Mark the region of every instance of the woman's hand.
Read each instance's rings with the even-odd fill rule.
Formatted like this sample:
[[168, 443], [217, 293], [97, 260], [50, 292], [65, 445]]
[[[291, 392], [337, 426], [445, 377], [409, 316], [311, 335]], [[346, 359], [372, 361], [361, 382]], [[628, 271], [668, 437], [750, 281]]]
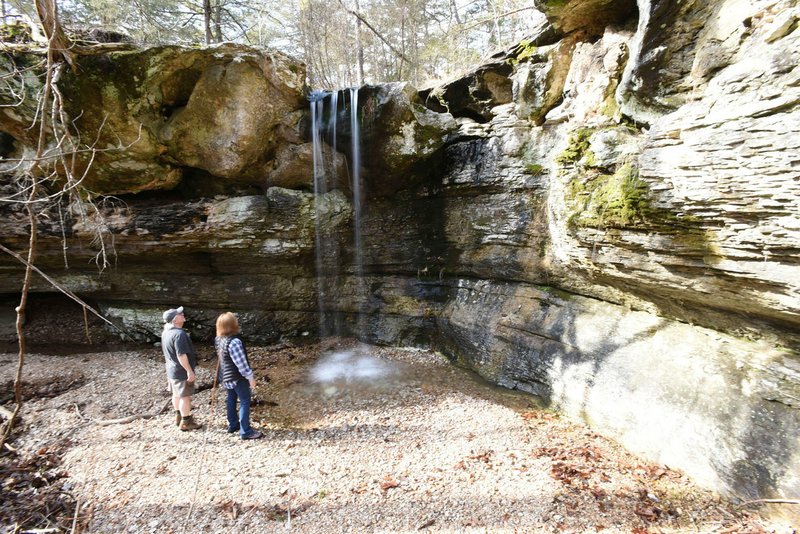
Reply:
[[249, 383], [251, 388], [254, 389], [256, 388], [256, 382], [255, 378], [251, 378], [250, 380], [249, 378]]

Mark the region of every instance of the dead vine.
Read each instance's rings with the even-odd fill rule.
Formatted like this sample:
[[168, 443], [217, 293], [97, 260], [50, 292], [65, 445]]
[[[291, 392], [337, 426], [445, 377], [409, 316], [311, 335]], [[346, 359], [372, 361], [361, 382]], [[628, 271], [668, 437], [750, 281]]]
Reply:
[[[45, 33], [48, 38], [41, 91], [36, 97], [35, 117], [30, 129], [38, 132], [35, 154], [15, 160], [3, 159], [3, 174], [14, 176], [15, 192], [0, 198], [1, 203], [23, 205], [29, 227], [27, 258], [0, 244], [0, 249], [25, 265], [19, 304], [16, 308], [16, 329], [19, 347], [18, 361], [14, 383], [15, 408], [0, 429], [0, 450], [5, 445], [13, 430], [15, 422], [23, 404], [21, 385], [26, 352], [25, 317], [33, 273], [38, 273], [52, 286], [80, 304], [84, 310], [84, 318], [88, 310], [133, 339], [127, 332], [104, 317], [66, 288], [35, 267], [39, 218], [48, 217], [47, 210], [56, 206], [61, 224], [65, 266], [67, 259], [66, 236], [62, 204], [68, 206], [66, 216], [76, 216], [93, 235], [92, 246], [98, 250], [94, 260], [101, 271], [111, 264], [110, 258], [115, 255], [112, 239], [101, 209], [93, 200], [95, 196], [83, 184], [97, 153], [115, 148], [97, 149], [102, 123], [93, 142], [87, 145], [81, 139], [74, 122], [66, 114], [59, 83], [67, 67], [75, 67], [75, 62], [82, 49], [72, 45], [59, 23], [56, 0], [35, 0], [36, 8]], [[32, 68], [17, 69], [12, 58], [12, 71], [1, 80], [15, 101], [9, 106], [21, 106], [29, 96], [26, 92], [31, 74], [42, 67], [41, 63]], [[82, 170], [78, 170], [78, 156], [83, 158]]]

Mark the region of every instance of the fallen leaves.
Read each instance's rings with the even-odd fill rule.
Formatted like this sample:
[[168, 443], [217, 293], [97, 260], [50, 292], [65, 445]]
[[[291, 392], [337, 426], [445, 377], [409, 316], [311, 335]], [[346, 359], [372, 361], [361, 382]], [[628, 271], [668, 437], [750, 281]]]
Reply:
[[634, 509], [634, 513], [643, 519], [652, 522], [658, 521], [662, 514], [662, 510], [654, 506], [650, 506], [640, 505]]
[[[52, 398], [72, 389], [82, 386], [86, 381], [84, 374], [78, 371], [71, 371], [64, 374], [29, 380], [23, 380], [21, 383], [22, 395], [24, 400], [48, 398]], [[9, 401], [14, 398], [13, 393], [13, 381], [6, 381], [0, 388], [3, 393], [0, 396], [0, 403], [4, 403]]]
[[68, 531], [75, 515], [76, 504], [73, 498], [63, 490], [61, 481], [68, 474], [59, 469], [62, 454], [71, 443], [67, 440], [62, 440], [48, 446], [39, 448], [34, 454], [24, 457], [5, 457], [0, 460], [0, 477], [3, 481], [1, 491], [3, 504], [0, 508], [0, 524], [13, 525], [22, 530], [42, 528], [57, 525]]
[[217, 508], [219, 512], [224, 514], [231, 520], [236, 520], [239, 515], [240, 511], [239, 504], [232, 500], [226, 500], [218, 505]]
[[400, 486], [399, 482], [395, 481], [388, 473], [380, 483], [380, 489], [385, 492], [392, 488], [396, 488]]
[[574, 483], [576, 478], [584, 480], [588, 479], [591, 475], [590, 471], [580, 469], [575, 465], [564, 462], [557, 462], [552, 465], [550, 471], [552, 477], [567, 485], [570, 485]]
[[523, 419], [527, 421], [533, 421], [544, 422], [551, 421], [559, 419], [559, 415], [553, 412], [549, 412], [541, 410], [534, 410], [536, 411], [531, 411], [520, 414]]

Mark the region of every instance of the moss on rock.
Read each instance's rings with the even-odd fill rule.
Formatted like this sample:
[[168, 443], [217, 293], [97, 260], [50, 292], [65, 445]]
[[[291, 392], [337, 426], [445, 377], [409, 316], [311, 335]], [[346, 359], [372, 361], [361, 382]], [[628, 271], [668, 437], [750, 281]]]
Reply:
[[605, 227], [622, 227], [629, 226], [639, 221], [644, 221], [649, 207], [648, 185], [638, 177], [638, 172], [629, 162], [619, 167], [614, 174], [594, 174], [584, 181], [579, 178], [572, 180], [567, 187], [568, 199], [577, 209], [570, 218], [571, 223], [578, 226]]
[[594, 130], [587, 128], [582, 128], [572, 132], [568, 139], [568, 144], [564, 151], [559, 154], [556, 158], [556, 162], [563, 166], [578, 163], [589, 151], [589, 140]]

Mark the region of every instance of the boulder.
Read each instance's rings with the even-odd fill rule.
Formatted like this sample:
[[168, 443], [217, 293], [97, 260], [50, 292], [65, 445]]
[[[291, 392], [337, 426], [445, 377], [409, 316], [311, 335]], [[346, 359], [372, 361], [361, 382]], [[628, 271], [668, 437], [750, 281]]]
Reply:
[[[313, 143], [283, 145], [277, 150], [266, 180], [268, 185], [292, 189], [300, 189], [313, 190]], [[341, 153], [333, 151], [330, 145], [322, 143], [321, 147], [325, 168], [332, 171], [326, 173], [330, 182], [327, 187], [345, 189], [350, 187], [348, 176], [347, 158]]]
[[[116, 51], [80, 57], [77, 71], [64, 71], [60, 84], [66, 116], [76, 130], [66, 143], [76, 143], [74, 177], [95, 194], [123, 194], [175, 188], [187, 174], [205, 173], [227, 183], [262, 183], [266, 177], [264, 166], [280, 146], [288, 142], [299, 142], [297, 127], [304, 104], [303, 66], [279, 54], [268, 54], [240, 45], [222, 45], [210, 50], [204, 50], [172, 46]], [[0, 131], [6, 134], [7, 144], [19, 152], [22, 146], [35, 147], [35, 139], [27, 128], [35, 116], [34, 97], [6, 110]], [[41, 72], [34, 70], [21, 73], [28, 92], [36, 89]], [[3, 69], [13, 69], [13, 63], [30, 56], [4, 53]], [[49, 149], [54, 155], [57, 149], [54, 144]]]
[[295, 131], [300, 116], [292, 113], [303, 107], [301, 71], [293, 72], [281, 63], [286, 60], [251, 52], [244, 55], [240, 49], [229, 50], [221, 49], [208, 64], [199, 69], [195, 65], [192, 71], [197, 77], [187, 98], [178, 98], [170, 115], [159, 132], [160, 141], [166, 146], [165, 156], [183, 166], [202, 169], [215, 176], [228, 180], [254, 180], [263, 179], [262, 165], [271, 158], [278, 146], [286, 141], [286, 132]]
[[[458, 124], [450, 114], [432, 111], [424, 106], [415, 88], [407, 83], [396, 83], [380, 86], [366, 86], [359, 90], [363, 175], [365, 182], [365, 194], [372, 197], [389, 195], [403, 189], [410, 189], [429, 176], [435, 165], [435, 157], [448, 139], [448, 135], [456, 130]], [[343, 133], [342, 149], [350, 151], [352, 137], [349, 121], [341, 123], [337, 130]]]

